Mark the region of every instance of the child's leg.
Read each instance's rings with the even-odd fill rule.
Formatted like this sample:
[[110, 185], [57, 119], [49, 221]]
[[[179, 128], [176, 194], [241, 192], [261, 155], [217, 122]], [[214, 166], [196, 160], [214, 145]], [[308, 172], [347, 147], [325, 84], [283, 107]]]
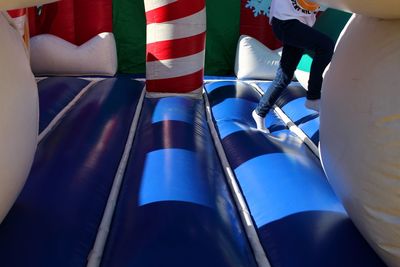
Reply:
[[301, 58], [303, 53], [303, 49], [284, 44], [282, 55], [279, 68], [277, 70], [275, 78], [267, 90], [262, 97], [256, 110], [257, 114], [262, 117], [265, 117], [269, 110], [274, 104], [282, 92], [290, 83], [293, 77], [296, 68]]
[[326, 35], [296, 20], [290, 20], [284, 27], [284, 33], [282, 36], [282, 41], [287, 44], [309, 50], [314, 51], [315, 53], [310, 73], [309, 83], [307, 97], [309, 99], [319, 99], [321, 94], [322, 79], [322, 75], [326, 67], [331, 60], [334, 49], [334, 42]]

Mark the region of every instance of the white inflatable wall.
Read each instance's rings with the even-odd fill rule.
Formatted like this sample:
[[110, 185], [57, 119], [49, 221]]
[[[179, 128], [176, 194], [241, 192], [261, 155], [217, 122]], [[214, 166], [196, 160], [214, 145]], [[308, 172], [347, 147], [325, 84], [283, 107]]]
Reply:
[[27, 56], [22, 38], [17, 30], [10, 26], [9, 22], [4, 13], [0, 13], [0, 125], [0, 215], [0, 223], [4, 218], [8, 211], [11, 207], [23, 186], [27, 177], [32, 163], [37, 144], [38, 126], [38, 99], [37, 86], [33, 75], [30, 68], [28, 56]]
[[242, 35], [239, 39], [237, 47], [234, 70], [236, 75], [238, 79], [258, 79], [273, 80], [275, 77], [277, 69], [279, 66], [281, 56], [282, 48], [275, 50], [271, 50], [263, 44], [256, 39], [252, 37], [246, 35]]
[[[320, 142], [321, 158], [325, 171], [332, 186], [343, 202], [351, 218], [364, 236], [375, 250], [389, 266], [396, 267], [400, 266], [400, 20], [386, 20], [358, 15], [350, 21], [341, 37], [329, 70], [326, 74], [323, 87], [320, 133]], [[380, 7], [386, 2], [391, 2], [386, 8], [387, 14], [393, 14], [392, 9], [396, 9], [398, 15], [400, 11], [400, 0], [375, 2], [362, 0], [363, 1], [337, 1], [337, 5], [352, 7], [358, 3], [359, 8], [364, 4], [372, 9], [365, 14], [375, 14], [372, 5], [380, 10], [376, 15], [382, 14]]]
[[113, 33], [99, 33], [81, 46], [77, 46], [56, 36], [48, 34], [43, 34], [32, 37], [30, 41], [31, 64], [34, 75], [68, 75], [72, 76], [91, 75], [100, 75], [113, 76], [117, 71], [117, 54], [116, 45]]

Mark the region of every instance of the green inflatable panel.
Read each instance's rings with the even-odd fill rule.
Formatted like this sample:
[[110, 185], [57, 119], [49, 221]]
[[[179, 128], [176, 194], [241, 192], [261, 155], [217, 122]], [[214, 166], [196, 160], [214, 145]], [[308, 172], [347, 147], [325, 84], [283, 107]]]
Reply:
[[235, 60], [237, 43], [239, 38], [240, 17], [241, 3], [240, 1], [225, 0], [206, 0], [207, 24], [206, 50], [205, 67], [205, 75], [234, 75], [233, 69]]
[[[236, 51], [236, 47], [239, 36], [240, 10], [240, 1], [224, 0], [206, 0], [207, 24], [206, 54], [205, 63], [205, 75], [232, 75]], [[118, 55], [118, 73], [141, 74], [145, 73], [146, 33], [146, 21], [143, 0], [113, 0], [113, 19], [114, 33], [116, 38]]]
[[144, 0], [113, 0], [113, 29], [116, 40], [118, 57], [118, 73], [141, 74], [145, 73], [146, 34], [146, 23], [144, 7]]

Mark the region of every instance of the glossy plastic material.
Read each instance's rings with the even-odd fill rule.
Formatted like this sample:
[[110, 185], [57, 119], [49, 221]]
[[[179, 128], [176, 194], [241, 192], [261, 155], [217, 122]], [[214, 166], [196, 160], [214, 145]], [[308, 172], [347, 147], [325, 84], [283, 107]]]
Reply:
[[[215, 122], [221, 134], [223, 144], [228, 160], [233, 168], [258, 230], [260, 239], [272, 266], [293, 267], [310, 267], [333, 266], [351, 267], [358, 266], [381, 267], [385, 266], [363, 238], [349, 219], [342, 205], [333, 192], [325, 177], [320, 164], [317, 159], [299, 139], [287, 130], [265, 134], [254, 129], [254, 123], [251, 117], [250, 111], [255, 108], [258, 101], [251, 86], [241, 83], [228, 85], [220, 81], [206, 85], [214, 115]], [[241, 125], [240, 129], [228, 134], [225, 128], [233, 127], [230, 125]], [[236, 96], [235, 103], [231, 100]]]
[[256, 267], [254, 259], [226, 184], [220, 164], [216, 154], [206, 121], [202, 101], [183, 97], [168, 97], [159, 99], [146, 99], [144, 104], [140, 121], [125, 175], [123, 184], [103, 260], [102, 267], [118, 266], [123, 267], [139, 266], [144, 267], [156, 266], [171, 267], [202, 267], [206, 266], [231, 267]]
[[130, 126], [143, 85], [140, 81], [109, 79], [95, 85], [62, 121], [55, 130], [40, 143], [31, 173], [22, 192], [8, 215], [0, 226], [0, 256], [2, 266], [20, 266], [41, 267], [48, 266], [67, 267], [85, 266], [87, 258], [92, 248], [114, 178], [124, 149]]
[[51, 77], [46, 79], [45, 79], [38, 82], [39, 96], [40, 107], [39, 126], [39, 132], [42, 132], [60, 111], [67, 106], [82, 89], [89, 84], [89, 81], [77, 78], [65, 77]]
[[[312, 140], [314, 144], [318, 145], [319, 141], [319, 115], [317, 112], [305, 108], [304, 104], [306, 100], [306, 93], [305, 89], [300, 86], [296, 83], [292, 83], [286, 90], [282, 92], [281, 96], [277, 99], [276, 103], [291, 120], [296, 125]], [[264, 92], [268, 90], [269, 84], [270, 83], [260, 82], [256, 84], [264, 91]]]
[[[354, 16], [342, 36], [329, 71], [324, 81], [323, 90], [321, 121], [321, 157], [325, 171], [332, 186], [342, 200], [350, 216], [365, 237], [387, 264], [392, 267], [400, 267], [400, 127], [400, 76], [398, 71], [400, 64], [400, 20], [385, 20], [363, 16]], [[388, 6], [388, 11], [396, 7]]]
[[147, 25], [146, 68], [146, 89], [148, 92], [165, 93], [194, 93], [201, 94], [201, 89], [203, 84], [205, 49], [206, 14], [205, 0], [181, 0], [177, 1], [163, 0], [155, 1], [149, 0], [145, 0], [146, 20]]

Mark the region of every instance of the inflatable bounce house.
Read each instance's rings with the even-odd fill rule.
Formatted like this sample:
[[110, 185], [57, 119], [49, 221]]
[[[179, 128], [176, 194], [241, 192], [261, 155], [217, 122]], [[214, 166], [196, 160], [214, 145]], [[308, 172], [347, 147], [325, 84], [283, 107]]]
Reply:
[[[265, 119], [270, 133], [258, 131], [251, 115], [262, 94], [266, 94], [280, 59], [281, 43], [274, 37], [268, 22], [269, 0], [60, 0], [0, 0], [0, 265], [6, 267], [287, 267], [400, 267], [400, 0], [317, 0], [324, 10], [319, 13], [316, 27], [336, 40], [335, 55], [325, 73], [320, 114], [304, 108], [306, 84], [313, 54], [305, 53], [294, 78]], [[309, 1], [297, 0], [299, 6]]]

